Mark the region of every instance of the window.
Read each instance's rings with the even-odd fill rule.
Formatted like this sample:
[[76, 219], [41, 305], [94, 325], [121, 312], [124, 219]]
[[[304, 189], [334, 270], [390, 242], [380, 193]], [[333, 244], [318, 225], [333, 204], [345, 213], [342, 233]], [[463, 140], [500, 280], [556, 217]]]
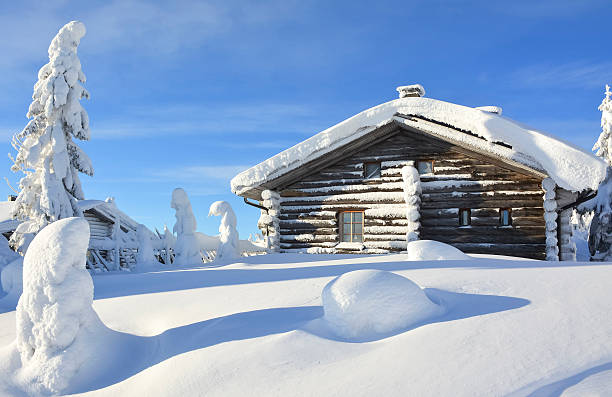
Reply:
[[469, 209], [460, 209], [459, 212], [459, 226], [469, 226], [471, 223], [471, 210]]
[[382, 163], [379, 162], [375, 163], [364, 163], [364, 178], [368, 179], [379, 178], [381, 177], [381, 164]]
[[363, 211], [349, 211], [345, 212], [340, 212], [340, 226], [341, 242], [363, 242]]
[[511, 210], [507, 208], [503, 208], [499, 210], [500, 219], [499, 217], [500, 225], [501, 226], [512, 226]]
[[433, 160], [430, 160], [426, 161], [417, 161], [417, 169], [419, 173], [420, 174], [424, 174], [433, 173], [434, 171], [434, 164]]

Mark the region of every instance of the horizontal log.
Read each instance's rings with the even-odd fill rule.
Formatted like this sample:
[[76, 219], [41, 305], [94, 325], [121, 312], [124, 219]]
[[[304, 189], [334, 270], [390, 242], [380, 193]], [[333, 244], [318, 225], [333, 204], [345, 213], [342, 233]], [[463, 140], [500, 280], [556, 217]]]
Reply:
[[330, 234], [338, 234], [338, 228], [303, 228], [299, 229], [295, 228], [281, 228], [280, 234], [283, 235], [309, 234], [321, 235]]
[[[455, 233], [450, 233], [447, 231], [438, 230], [441, 228], [429, 228], [425, 227], [420, 230], [420, 239], [440, 241], [446, 243], [513, 243], [536, 244], [541, 244], [545, 242], [545, 234], [520, 233], [510, 233], [502, 234], [493, 232]], [[513, 230], [509, 228], [507, 231]]]
[[495, 200], [485, 200], [481, 201], [475, 200], [464, 200], [460, 199], [454, 200], [449, 200], [445, 202], [439, 201], [423, 201], [420, 208], [427, 209], [464, 208], [506, 208], [529, 207], [540, 207], [542, 204], [542, 200], [533, 199], [529, 200], [525, 199], [521, 200], [514, 200], [509, 198], [502, 200], [499, 199]]

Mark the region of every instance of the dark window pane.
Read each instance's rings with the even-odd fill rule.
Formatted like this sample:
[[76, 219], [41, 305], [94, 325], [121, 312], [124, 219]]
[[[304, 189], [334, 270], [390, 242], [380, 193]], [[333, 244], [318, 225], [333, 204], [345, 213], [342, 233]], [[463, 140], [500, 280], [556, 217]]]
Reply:
[[356, 235], [353, 235], [353, 242], [362, 242], [363, 240], [363, 236], [360, 234]]
[[353, 222], [357, 222], [361, 223], [362, 221], [362, 213], [360, 212], [354, 212], [353, 215]]
[[468, 226], [470, 223], [470, 214], [469, 210], [460, 210], [459, 217], [460, 226]]
[[350, 242], [350, 239], [351, 237], [350, 233], [344, 233], [342, 237], [342, 241], [345, 242]]
[[351, 213], [349, 212], [345, 212], [347, 213], [343, 213], [343, 222], [346, 223], [350, 223], [351, 221]]
[[432, 173], [433, 171], [433, 163], [430, 161], [418, 161], [417, 163], [417, 167], [419, 174], [423, 174]]
[[501, 210], [501, 224], [504, 226], [509, 226], [510, 224], [510, 215], [509, 210], [505, 209], [507, 210]]
[[366, 179], [376, 178], [380, 178], [381, 176], [381, 167], [380, 163], [365, 163], [365, 165], [364, 174]]
[[352, 233], [355, 234], [362, 234], [362, 224], [360, 223], [355, 223], [353, 224], [352, 225]]

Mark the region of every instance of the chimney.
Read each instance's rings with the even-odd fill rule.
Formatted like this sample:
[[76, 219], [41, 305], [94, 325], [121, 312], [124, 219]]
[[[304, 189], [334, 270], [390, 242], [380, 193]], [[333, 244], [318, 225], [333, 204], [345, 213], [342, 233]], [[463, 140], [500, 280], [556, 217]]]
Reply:
[[499, 106], [479, 106], [481, 107], [476, 107], [475, 109], [490, 113], [496, 114], [498, 115], [502, 115], [502, 108]]
[[425, 90], [423, 86], [419, 84], [412, 84], [414, 85], [400, 86], [396, 88], [396, 89], [399, 94], [399, 98], [414, 97], [421, 97], [425, 96]]
[[16, 201], [17, 197], [16, 195], [10, 195], [10, 193], [7, 197], [7, 201]]

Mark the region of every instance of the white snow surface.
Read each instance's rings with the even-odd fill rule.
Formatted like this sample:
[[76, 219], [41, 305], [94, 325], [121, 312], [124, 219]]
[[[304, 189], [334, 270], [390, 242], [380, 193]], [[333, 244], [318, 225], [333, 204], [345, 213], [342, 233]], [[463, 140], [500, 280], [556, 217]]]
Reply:
[[420, 287], [412, 281], [402, 276], [389, 272], [378, 270], [365, 269], [348, 272], [336, 278], [326, 285], [322, 293], [322, 300], [324, 311], [324, 318], [331, 330], [340, 337], [351, 340], [362, 340], [373, 339], [379, 336], [402, 331], [427, 319], [436, 317], [443, 313], [442, 307], [431, 301]]
[[[379, 127], [394, 121], [427, 131], [433, 135], [454, 140], [465, 146], [516, 162], [546, 173], [561, 187], [574, 191], [581, 191], [587, 189], [596, 189], [599, 183], [605, 176], [605, 162], [588, 152], [549, 134], [529, 127], [502, 116], [473, 108], [428, 98], [409, 97], [391, 101], [366, 110], [336, 125], [331, 127], [292, 147], [237, 175], [231, 182], [232, 191], [237, 194], [243, 193], [254, 187], [283, 175], [346, 144], [367, 134]], [[397, 115], [418, 117], [444, 124], [475, 134], [484, 139], [436, 125], [406, 119]], [[512, 150], [494, 143], [501, 142], [512, 146]]]
[[458, 249], [450, 245], [441, 242], [430, 240], [420, 240], [408, 242], [407, 247], [408, 259], [409, 261], [454, 260], [465, 260], [470, 259], [470, 257]]
[[[163, 271], [94, 275], [94, 309], [117, 338], [110, 340], [95, 336], [87, 346], [96, 351], [94, 376], [82, 369], [74, 380], [82, 380], [64, 392], [77, 396], [248, 396], [497, 396], [557, 396], [587, 389], [594, 395], [609, 396], [612, 360], [612, 304], [610, 284], [611, 263], [529, 261], [517, 258], [476, 255], [464, 261], [406, 261], [407, 254], [377, 255], [270, 254], [242, 258], [240, 263], [219, 267], [167, 268]], [[337, 276], [361, 268], [389, 271], [414, 281], [446, 309], [446, 313], [415, 328], [373, 341], [348, 343], [324, 331], [321, 289]], [[26, 396], [13, 379], [20, 360], [15, 348], [15, 311], [0, 310], [0, 396]]]

